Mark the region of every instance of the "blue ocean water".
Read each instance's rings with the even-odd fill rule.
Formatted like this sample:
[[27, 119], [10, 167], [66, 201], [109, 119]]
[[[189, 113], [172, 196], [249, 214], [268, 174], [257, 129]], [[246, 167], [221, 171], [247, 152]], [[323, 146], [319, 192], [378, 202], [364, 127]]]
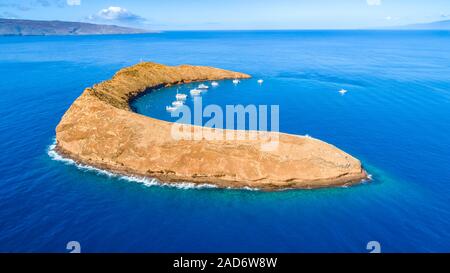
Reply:
[[[450, 32], [380, 31], [276, 31], [232, 32], [169, 32], [145, 35], [62, 37], [0, 37], [0, 252], [66, 252], [67, 241], [79, 241], [83, 252], [325, 252], [366, 252], [367, 241], [379, 241], [383, 252], [450, 252], [450, 46]], [[360, 159], [374, 178], [370, 183], [344, 188], [274, 192], [235, 190], [177, 188], [139, 183], [70, 165], [49, 156], [48, 149], [54, 140], [55, 128], [65, 111], [85, 87], [109, 78], [120, 68], [137, 63], [142, 59], [172, 65], [184, 64], [207, 65], [245, 72], [255, 77], [236, 86], [226, 82], [202, 95], [204, 104], [280, 104], [280, 130], [287, 133], [307, 134], [333, 144]], [[171, 121], [164, 107], [173, 100], [174, 87], [156, 91], [138, 99], [134, 105], [139, 113]], [[349, 92], [342, 96], [336, 91], [346, 88]], [[266, 80], [260, 87], [255, 81], [259, 78]]]

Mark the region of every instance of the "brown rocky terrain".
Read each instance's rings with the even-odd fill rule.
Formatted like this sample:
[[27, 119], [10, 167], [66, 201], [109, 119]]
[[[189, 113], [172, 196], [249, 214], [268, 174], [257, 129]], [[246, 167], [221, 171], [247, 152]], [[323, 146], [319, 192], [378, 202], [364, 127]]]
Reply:
[[[254, 187], [267, 190], [294, 188], [315, 188], [346, 185], [356, 183], [366, 178], [366, 174], [358, 160], [331, 145], [316, 139], [280, 133], [269, 133], [270, 138], [249, 139], [249, 135], [258, 132], [242, 132], [183, 125], [184, 130], [193, 131], [199, 129], [208, 134], [243, 134], [248, 137], [244, 140], [233, 140], [201, 138], [200, 140], [178, 140], [173, 137], [173, 123], [163, 121], [144, 116], [131, 111], [129, 101], [146, 91], [166, 86], [197, 81], [242, 78], [249, 78], [249, 75], [210, 67], [193, 66], [185, 65], [172, 67], [154, 63], [141, 63], [131, 67], [125, 68], [116, 73], [113, 78], [88, 88], [75, 101], [64, 115], [56, 129], [57, 151], [61, 154], [82, 163], [106, 169], [117, 173], [156, 178], [165, 182], [187, 182], [215, 184], [220, 187]], [[273, 139], [278, 140], [276, 149], [264, 149], [264, 144], [270, 144]], [[165, 107], [159, 104], [154, 107]]]

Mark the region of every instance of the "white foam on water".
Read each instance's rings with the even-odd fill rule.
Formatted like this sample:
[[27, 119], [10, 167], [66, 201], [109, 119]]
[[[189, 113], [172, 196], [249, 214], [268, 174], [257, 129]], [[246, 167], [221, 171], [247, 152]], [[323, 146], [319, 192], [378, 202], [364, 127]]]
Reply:
[[366, 184], [372, 182], [370, 181], [374, 181], [373, 180], [372, 174], [367, 173], [367, 178], [363, 179], [361, 182], [361, 184]]
[[92, 171], [97, 173], [98, 174], [104, 175], [110, 177], [117, 177], [118, 175], [111, 172], [94, 167], [87, 165], [78, 163], [72, 159], [66, 158], [62, 156], [55, 151], [56, 144], [54, 143], [54, 144], [50, 145], [47, 152], [48, 154], [53, 160], [62, 162], [67, 165], [73, 165], [75, 166], [79, 169], [85, 171]]
[[[56, 141], [48, 147], [47, 153], [51, 159], [57, 161], [62, 162], [67, 165], [72, 165], [83, 171], [88, 171], [93, 172], [99, 175], [104, 175], [104, 176], [117, 178], [125, 181], [139, 183], [149, 187], [157, 186], [177, 188], [178, 189], [207, 189], [218, 188], [218, 186], [212, 184], [204, 183], [201, 184], [189, 182], [180, 182], [168, 183], [162, 182], [155, 178], [151, 178], [135, 176], [131, 176], [123, 175], [112, 172], [87, 165], [79, 163], [71, 159], [62, 156], [56, 152]], [[239, 188], [231, 188], [231, 187], [227, 189], [233, 189], [255, 191], [260, 189], [247, 187]]]
[[[51, 159], [57, 161], [62, 162], [67, 165], [72, 165], [83, 171], [88, 171], [93, 172], [99, 175], [103, 175], [109, 177], [113, 177], [125, 181], [139, 183], [144, 185], [148, 187], [159, 186], [164, 187], [168, 187], [180, 189], [209, 189], [218, 188], [218, 186], [212, 184], [204, 183], [201, 184], [189, 182], [176, 182], [168, 183], [162, 182], [155, 178], [151, 178], [135, 176], [130, 176], [118, 174], [91, 166], [79, 163], [71, 159], [63, 157], [55, 151], [56, 141], [48, 147], [47, 153]], [[226, 187], [226, 189], [233, 190], [260, 191], [260, 189], [253, 187], [245, 186], [240, 188]], [[361, 180], [361, 184], [366, 184], [373, 180], [372, 175], [368, 174], [366, 179]], [[350, 188], [351, 185], [346, 184], [341, 186], [341, 188]], [[284, 188], [276, 191], [283, 191], [292, 190], [291, 188]], [[310, 190], [313, 188], [307, 188], [303, 190]]]
[[242, 188], [243, 190], [254, 191], [258, 191], [261, 189], [257, 188], [251, 187], [246, 186]]
[[233, 190], [239, 190], [254, 191], [261, 191], [259, 190], [261, 189], [252, 187], [246, 186], [238, 188], [230, 187], [226, 187], [226, 189]]

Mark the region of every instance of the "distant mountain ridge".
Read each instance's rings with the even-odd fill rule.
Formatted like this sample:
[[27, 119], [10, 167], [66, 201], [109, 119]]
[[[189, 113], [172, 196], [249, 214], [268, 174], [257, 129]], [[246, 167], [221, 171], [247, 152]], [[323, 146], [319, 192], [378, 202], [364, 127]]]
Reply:
[[420, 30], [450, 30], [450, 20], [445, 20], [443, 21], [438, 21], [429, 23], [425, 23], [415, 24], [399, 27], [399, 29], [403, 29]]
[[77, 22], [55, 21], [24, 20], [18, 19], [4, 19], [0, 18], [0, 35], [23, 36], [35, 35], [39, 36], [56, 35], [87, 35], [120, 34], [130, 34], [149, 33], [153, 31], [134, 28], [123, 27], [114, 25], [106, 25], [87, 23]]

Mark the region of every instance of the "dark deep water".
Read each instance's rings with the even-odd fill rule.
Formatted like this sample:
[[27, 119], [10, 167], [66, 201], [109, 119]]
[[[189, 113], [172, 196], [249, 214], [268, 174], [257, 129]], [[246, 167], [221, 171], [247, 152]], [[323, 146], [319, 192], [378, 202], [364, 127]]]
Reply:
[[[381, 242], [382, 252], [449, 252], [450, 248], [450, 49], [450, 32], [344, 31], [259, 31], [255, 32], [171, 32], [147, 35], [71, 37], [0, 37], [0, 219], [0, 252], [39, 251], [64, 252], [68, 241], [80, 241], [83, 252], [115, 251], [134, 252], [210, 251], [215, 252], [367, 252], [366, 243], [375, 240]], [[373, 177], [373, 182], [353, 187], [317, 190], [303, 190], [267, 193], [243, 190], [195, 189], [186, 186], [170, 187], [135, 182], [70, 165], [49, 156], [48, 148], [53, 142], [55, 128], [65, 111], [84, 88], [111, 77], [117, 69], [137, 63], [140, 59], [174, 65], [186, 63], [221, 67], [251, 74], [255, 77], [236, 86], [226, 81], [201, 96], [204, 104], [280, 104], [280, 130], [288, 133], [307, 134], [333, 144], [360, 159]], [[171, 121], [164, 107], [172, 101], [176, 88], [168, 88], [151, 93], [138, 99], [134, 105], [140, 113]], [[336, 91], [346, 88], [349, 92], [342, 96]], [[266, 80], [261, 87], [255, 82], [258, 78]], [[188, 90], [188, 86], [179, 86], [180, 90]]]

